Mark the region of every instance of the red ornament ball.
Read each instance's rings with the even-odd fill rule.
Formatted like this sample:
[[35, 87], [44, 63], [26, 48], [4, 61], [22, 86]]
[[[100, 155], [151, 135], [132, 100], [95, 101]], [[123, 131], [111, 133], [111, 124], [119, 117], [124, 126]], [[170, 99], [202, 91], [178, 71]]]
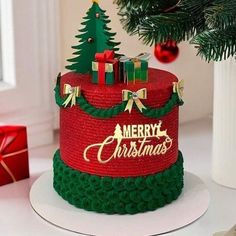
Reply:
[[159, 61], [163, 63], [169, 63], [174, 62], [177, 58], [179, 54], [179, 49], [176, 42], [172, 40], [169, 40], [163, 43], [156, 44], [154, 52], [155, 56], [157, 59]]

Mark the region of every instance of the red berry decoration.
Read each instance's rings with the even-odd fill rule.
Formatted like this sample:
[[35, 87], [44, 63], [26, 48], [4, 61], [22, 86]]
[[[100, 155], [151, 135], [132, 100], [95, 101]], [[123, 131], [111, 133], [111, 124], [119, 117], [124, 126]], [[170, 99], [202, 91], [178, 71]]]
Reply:
[[169, 40], [163, 43], [156, 44], [154, 52], [155, 56], [157, 59], [159, 61], [163, 63], [170, 63], [176, 60], [179, 54], [179, 49], [176, 42], [172, 40]]

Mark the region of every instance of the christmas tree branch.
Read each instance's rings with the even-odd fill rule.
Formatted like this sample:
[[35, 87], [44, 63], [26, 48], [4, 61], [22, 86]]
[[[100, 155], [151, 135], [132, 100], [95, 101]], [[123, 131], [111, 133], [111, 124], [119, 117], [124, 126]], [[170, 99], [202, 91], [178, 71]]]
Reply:
[[208, 61], [212, 60], [217, 61], [224, 60], [236, 54], [236, 26], [232, 26], [234, 27], [228, 27], [223, 30], [221, 29], [212, 30], [204, 31], [203, 33], [199, 34], [192, 39], [191, 43], [196, 45], [198, 49], [198, 54], [204, 58]]
[[[141, 4], [138, 6], [136, 1], [126, 0], [118, 0], [123, 7], [119, 13], [122, 17], [121, 21], [124, 26], [125, 30], [132, 35], [138, 34], [145, 44], [151, 44], [165, 41], [171, 38], [172, 39], [178, 42], [189, 39], [199, 32], [205, 31], [205, 20], [203, 11], [206, 0], [197, 1], [189, 0], [175, 1], [170, 4], [169, 1], [158, 1], [150, 7], [147, 1], [137, 1]], [[127, 3], [126, 7], [123, 6], [122, 3]], [[146, 3], [144, 8], [144, 3]]]
[[161, 14], [157, 16], [151, 16], [146, 19], [142, 22], [140, 24], [138, 28], [138, 32], [137, 32], [142, 40], [143, 40], [145, 44], [151, 44], [159, 42], [163, 42], [171, 38], [172, 39], [178, 42], [182, 41], [183, 40], [187, 40], [194, 36], [196, 30], [193, 23], [190, 19], [188, 14], [183, 12], [179, 12], [177, 18], [175, 13], [168, 13], [168, 17], [166, 14]]
[[150, 8], [157, 10], [158, 8], [160, 12], [168, 9], [173, 8], [178, 4], [180, 0], [167, 0], [169, 1], [163, 0], [114, 0], [114, 3], [118, 5], [121, 9], [126, 9], [130, 10], [133, 8], [141, 7], [144, 9], [152, 9]]
[[214, 2], [210, 7], [206, 8], [205, 12], [206, 22], [209, 28], [224, 28], [228, 26], [236, 24], [236, 1], [234, 0], [227, 0], [229, 1], [222, 0], [218, 0]]
[[220, 60], [225, 59], [235, 54], [236, 43], [235, 39], [236, 31], [236, 0], [174, 0], [170, 1], [158, 0], [115, 0], [120, 9], [121, 21], [124, 27], [129, 34], [138, 34], [145, 44], [151, 44], [166, 41], [172, 39], [178, 42], [191, 39], [193, 36], [192, 43], [197, 45], [199, 49], [198, 55], [199, 54], [208, 60]]

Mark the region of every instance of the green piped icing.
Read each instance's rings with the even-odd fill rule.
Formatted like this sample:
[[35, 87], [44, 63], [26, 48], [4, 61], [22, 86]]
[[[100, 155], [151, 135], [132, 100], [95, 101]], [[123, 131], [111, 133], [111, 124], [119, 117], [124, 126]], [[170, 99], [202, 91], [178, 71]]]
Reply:
[[[76, 99], [76, 102], [83, 111], [88, 114], [96, 118], [108, 119], [109, 118], [114, 117], [125, 111], [126, 105], [127, 105], [127, 101], [121, 103], [117, 105], [110, 108], [106, 109], [97, 108], [90, 104], [82, 94], [81, 96]], [[152, 118], [159, 118], [169, 113], [175, 106], [179, 106], [183, 105], [183, 101], [179, 99], [177, 93], [173, 93], [170, 99], [163, 107], [157, 108], [151, 108], [146, 106], [147, 109], [143, 109], [143, 110], [142, 114], [147, 117]], [[55, 91], [55, 98], [56, 102], [59, 107], [64, 107], [63, 104], [67, 98], [68, 97], [62, 98], [60, 95], [60, 87], [59, 82], [56, 86]], [[135, 104], [135, 108], [139, 111], [139, 108], [138, 110]]]
[[101, 177], [80, 172], [69, 167], [61, 160], [59, 149], [55, 154], [54, 159], [54, 180], [53, 184], [55, 189], [60, 196], [71, 204], [79, 208], [100, 213], [113, 214], [134, 214], [142, 212], [151, 211], [155, 210], [168, 204], [177, 199], [181, 192], [184, 184], [183, 179], [184, 172], [183, 165], [183, 158], [181, 152], [179, 153], [177, 162], [168, 169], [159, 173], [143, 177], [114, 178], [110, 177]]

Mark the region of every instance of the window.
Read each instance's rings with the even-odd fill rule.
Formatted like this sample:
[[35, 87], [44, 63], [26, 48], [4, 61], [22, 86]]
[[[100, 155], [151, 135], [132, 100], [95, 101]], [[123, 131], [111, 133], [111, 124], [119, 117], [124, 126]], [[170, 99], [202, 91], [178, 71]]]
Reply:
[[8, 124], [23, 124], [27, 126], [30, 146], [36, 146], [52, 142], [53, 123], [54, 119], [53, 106], [53, 93], [54, 79], [57, 75], [59, 71], [58, 55], [57, 42], [60, 37], [57, 28], [58, 21], [57, 17], [58, 11], [58, 0], [26, 0], [22, 1], [12, 0], [0, 0], [1, 35], [2, 55], [2, 81], [0, 81], [0, 122]]
[[13, 48], [13, 17], [12, 6], [11, 1], [1, 0], [0, 1], [0, 91], [8, 89], [14, 87], [15, 83], [14, 76], [13, 78], [14, 68], [11, 70], [9, 65], [13, 64], [14, 55]]
[[3, 77], [2, 64], [2, 47], [1, 44], [2, 46], [1, 40], [2, 42], [1, 37], [1, 5], [0, 7], [0, 82], [3, 81]]

